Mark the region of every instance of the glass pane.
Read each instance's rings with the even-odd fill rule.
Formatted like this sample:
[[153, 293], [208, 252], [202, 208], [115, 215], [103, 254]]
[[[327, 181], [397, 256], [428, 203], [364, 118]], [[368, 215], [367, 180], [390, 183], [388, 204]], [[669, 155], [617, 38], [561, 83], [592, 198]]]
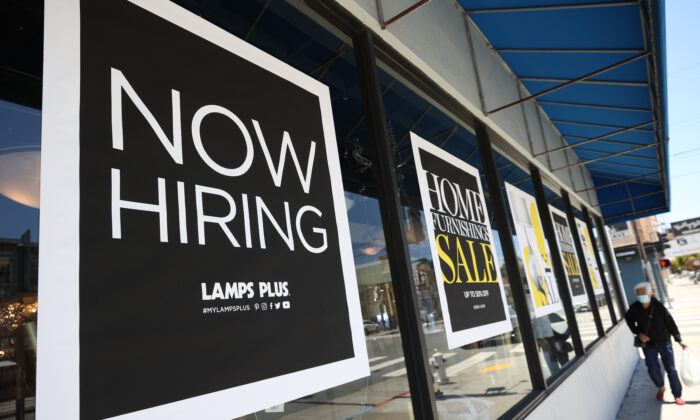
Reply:
[[[617, 297], [613, 283], [613, 277], [603, 251], [601, 239], [598, 229], [594, 228], [593, 230], [599, 253], [603, 268], [603, 277], [607, 284], [611, 299], [615, 315], [619, 317], [619, 309]], [[606, 330], [614, 325], [610, 314], [610, 310], [601, 308], [601, 316], [603, 323], [603, 325]]]
[[[397, 176], [399, 180], [412, 268], [430, 362], [433, 369], [439, 414], [442, 419], [464, 418], [466, 413], [475, 418], [495, 418], [503, 414], [532, 390], [530, 378], [521, 338], [518, 319], [513, 308], [509, 279], [506, 273], [499, 240], [498, 222], [489, 214], [495, 247], [496, 265], [500, 269], [513, 331], [460, 347], [448, 349], [440, 296], [438, 292], [438, 281], [443, 281], [433, 265], [427, 231], [409, 135], [410, 130], [475, 167], [483, 174], [480, 154], [473, 134], [427, 102], [404, 84], [396, 82], [384, 95], [391, 141], [394, 145]], [[491, 209], [487, 186], [482, 175], [481, 184], [487, 198], [486, 207]], [[501, 160], [498, 165], [507, 163]]]
[[284, 404], [283, 413], [260, 412], [246, 418], [272, 418], [343, 419], [360, 415], [385, 416], [389, 418], [406, 418], [412, 416], [412, 409], [400, 335], [396, 315], [396, 299], [394, 295], [386, 252], [378, 201], [374, 198], [347, 191], [346, 197], [362, 312], [371, 372], [371, 376]]
[[39, 110], [0, 100], [0, 181], [0, 270], [0, 417], [15, 416], [17, 407], [22, 412], [33, 412], [35, 404], [36, 380], [36, 334], [37, 300], [40, 145], [41, 115]]

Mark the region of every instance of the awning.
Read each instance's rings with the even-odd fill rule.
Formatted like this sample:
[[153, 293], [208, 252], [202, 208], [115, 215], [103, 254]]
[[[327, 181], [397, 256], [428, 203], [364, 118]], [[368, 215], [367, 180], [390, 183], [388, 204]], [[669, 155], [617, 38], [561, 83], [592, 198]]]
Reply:
[[[668, 152], [668, 125], [667, 121], [664, 4], [664, 0], [620, 1], [545, 0], [458, 0], [468, 15], [539, 104], [562, 135], [581, 161], [571, 166], [585, 165], [592, 176], [603, 216], [607, 222], [618, 222], [669, 211]], [[488, 111], [498, 112], [499, 107]]]

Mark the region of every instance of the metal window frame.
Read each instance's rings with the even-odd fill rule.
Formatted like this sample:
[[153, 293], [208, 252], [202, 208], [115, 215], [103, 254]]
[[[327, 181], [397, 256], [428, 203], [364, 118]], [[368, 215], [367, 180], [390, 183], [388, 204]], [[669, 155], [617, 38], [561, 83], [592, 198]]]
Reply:
[[365, 28], [352, 38], [357, 65], [358, 75], [369, 144], [372, 151], [373, 169], [375, 177], [383, 229], [386, 240], [386, 247], [392, 284], [396, 298], [396, 311], [401, 334], [401, 339], [414, 416], [420, 419], [433, 419], [438, 418], [432, 373], [428, 364], [427, 347], [419, 314], [420, 314], [411, 267], [406, 230], [396, 173], [394, 169], [393, 149], [389, 137], [382, 93], [379, 80], [373, 37], [369, 30]]
[[597, 266], [601, 277], [605, 294], [606, 301], [613, 325], [617, 324], [618, 320], [615, 311], [611, 296], [607, 278], [606, 277], [603, 263], [600, 254], [595, 234], [592, 220], [586, 206], [582, 206], [582, 211], [588, 232]]
[[614, 255], [611, 249], [608, 235], [601, 217], [593, 217], [596, 226], [600, 236], [604, 254], [612, 280], [612, 281], [617, 298], [618, 307], [621, 315], [620, 320], [626, 311], [622, 292], [620, 275], [616, 268], [616, 264], [612, 259]]

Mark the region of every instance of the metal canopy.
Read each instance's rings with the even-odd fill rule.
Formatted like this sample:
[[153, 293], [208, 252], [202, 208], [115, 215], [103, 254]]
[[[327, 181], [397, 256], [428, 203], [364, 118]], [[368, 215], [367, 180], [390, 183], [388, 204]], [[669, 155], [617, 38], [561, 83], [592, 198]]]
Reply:
[[592, 176], [595, 189], [605, 222], [617, 222], [669, 211], [670, 193], [668, 178], [668, 132], [666, 94], [664, 0], [617, 1], [555, 0], [458, 0], [470, 18], [493, 46], [531, 95], [518, 101], [500, 104], [487, 112], [495, 113], [524, 101], [537, 101], [569, 146], [554, 148], [541, 154], [568, 149], [574, 150], [581, 162], [569, 166], [585, 165]]

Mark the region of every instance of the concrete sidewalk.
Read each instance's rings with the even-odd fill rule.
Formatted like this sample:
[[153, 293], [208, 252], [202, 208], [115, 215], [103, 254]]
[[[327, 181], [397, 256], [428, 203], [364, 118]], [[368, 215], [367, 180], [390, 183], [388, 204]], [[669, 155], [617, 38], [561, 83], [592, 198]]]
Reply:
[[[641, 356], [618, 414], [618, 419], [631, 420], [652, 420], [662, 419], [667, 420], [700, 419], [700, 386], [690, 388], [684, 385], [682, 398], [686, 401], [686, 406], [677, 406], [673, 401], [667, 377], [666, 382], [667, 389], [663, 403], [655, 399], [657, 389], [651, 381], [647, 372], [644, 361]], [[695, 356], [700, 359], [700, 284], [695, 284], [687, 278], [674, 279], [668, 290], [673, 306], [671, 312], [679, 328], [684, 342], [688, 345]], [[676, 366], [679, 367], [682, 350], [680, 346], [674, 342], [674, 351]]]

